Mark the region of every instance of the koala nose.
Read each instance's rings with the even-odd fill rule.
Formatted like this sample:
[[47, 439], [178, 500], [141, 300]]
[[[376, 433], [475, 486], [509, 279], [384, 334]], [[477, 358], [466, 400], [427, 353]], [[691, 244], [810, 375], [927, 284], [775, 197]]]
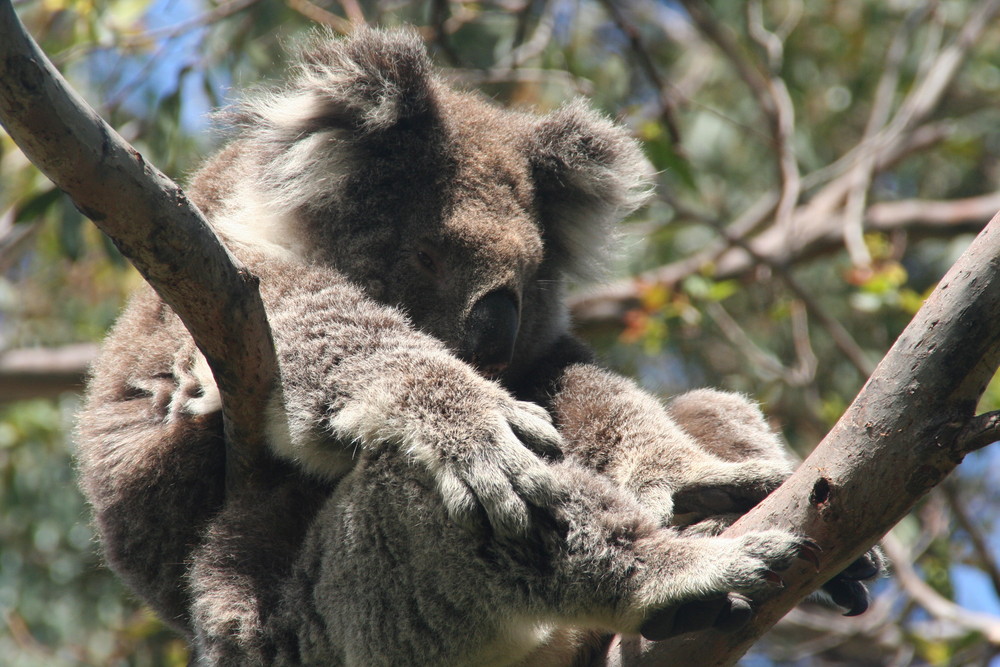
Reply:
[[519, 313], [515, 297], [507, 290], [499, 290], [490, 293], [483, 297], [474, 305], [467, 321], [463, 359], [474, 366], [485, 376], [495, 378], [507, 368], [511, 361], [519, 327]]

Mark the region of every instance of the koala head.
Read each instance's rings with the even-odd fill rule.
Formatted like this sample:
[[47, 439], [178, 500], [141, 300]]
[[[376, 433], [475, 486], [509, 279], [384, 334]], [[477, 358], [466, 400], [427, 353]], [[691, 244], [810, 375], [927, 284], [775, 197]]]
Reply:
[[284, 87], [257, 92], [228, 114], [237, 130], [230, 144], [195, 177], [190, 192], [221, 234], [237, 245], [249, 245], [291, 259], [332, 265], [376, 300], [402, 308], [417, 327], [442, 340], [452, 351], [492, 377], [518, 373], [567, 326], [562, 294], [565, 280], [593, 275], [609, 242], [612, 226], [644, 201], [650, 188], [651, 168], [625, 130], [576, 101], [544, 116], [501, 109], [473, 94], [456, 91], [435, 75], [419, 38], [414, 32], [361, 29], [345, 40], [316, 34], [300, 51], [292, 78]]

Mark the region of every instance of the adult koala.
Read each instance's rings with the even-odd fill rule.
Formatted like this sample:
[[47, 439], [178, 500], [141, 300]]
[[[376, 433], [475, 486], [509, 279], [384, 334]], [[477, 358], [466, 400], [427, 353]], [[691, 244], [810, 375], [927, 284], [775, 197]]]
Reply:
[[[589, 351], [567, 332], [566, 279], [592, 273], [612, 226], [647, 198], [650, 167], [625, 131], [577, 102], [543, 117], [499, 109], [439, 81], [414, 33], [360, 30], [344, 41], [317, 36], [301, 51], [295, 75], [284, 88], [258, 93], [233, 113], [236, 131], [230, 143], [196, 174], [188, 191], [229, 247], [259, 275], [280, 365], [268, 418], [272, 458], [266, 481], [253, 497], [226, 498], [219, 396], [210, 372], [178, 318], [148, 289], [136, 296], [109, 337], [94, 372], [78, 432], [82, 487], [93, 506], [109, 565], [163, 617], [191, 639], [201, 664], [453, 665], [574, 664], [599, 651], [608, 632], [640, 632], [654, 639], [703, 625], [736, 626], [751, 612], [744, 595], [768, 588], [797, 555], [816, 559], [815, 545], [783, 531], [757, 532], [735, 539], [711, 536], [781, 483], [792, 469], [781, 444], [753, 405], [734, 395], [705, 390], [679, 397], [666, 409], [630, 382], [594, 366]], [[878, 569], [871, 557], [830, 585], [835, 598], [858, 613], [868, 604], [862, 579]]]

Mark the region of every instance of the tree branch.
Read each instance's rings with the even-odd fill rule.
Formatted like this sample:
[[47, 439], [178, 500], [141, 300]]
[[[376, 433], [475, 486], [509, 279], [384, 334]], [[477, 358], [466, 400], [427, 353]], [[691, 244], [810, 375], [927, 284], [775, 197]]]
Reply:
[[[994, 320], [1000, 309], [1000, 217], [998, 213], [956, 263], [899, 338], [850, 407], [827, 436], [785, 484], [725, 532], [729, 536], [775, 527], [790, 528], [816, 541], [823, 549], [820, 568], [800, 564], [782, 574], [786, 586], [769, 599], [757, 601], [757, 613], [745, 629], [729, 635], [712, 630], [654, 644], [620, 645], [614, 665], [731, 665], [767, 630], [807, 594], [840, 571], [874, 544], [969, 453], [997, 435], [998, 414], [974, 416], [977, 402], [1000, 362], [1000, 332]], [[621, 658], [628, 651], [636, 657]]]
[[55, 348], [32, 348], [8, 350], [0, 354], [0, 403], [33, 398], [47, 398], [82, 389], [87, 370], [96, 353], [96, 344], [81, 343]]
[[185, 324], [211, 366], [223, 398], [227, 454], [227, 489], [239, 489], [261, 468], [254, 463], [264, 448], [262, 416], [276, 367], [272, 342], [256, 279], [226, 249], [178, 186], [147, 162], [74, 93], [25, 31], [8, 0], [0, 0], [0, 122], [28, 158], [73, 200], [74, 205], [108, 235]]

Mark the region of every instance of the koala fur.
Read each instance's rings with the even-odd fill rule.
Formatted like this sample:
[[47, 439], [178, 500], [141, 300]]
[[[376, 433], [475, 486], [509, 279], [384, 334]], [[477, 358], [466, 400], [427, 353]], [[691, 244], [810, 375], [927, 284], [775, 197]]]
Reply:
[[[257, 93], [228, 113], [235, 135], [194, 177], [188, 192], [225, 242], [259, 277], [278, 359], [278, 374], [267, 416], [270, 459], [261, 487], [226, 498], [221, 404], [210, 370], [178, 318], [149, 288], [136, 295], [112, 331], [95, 366], [79, 426], [80, 483], [93, 508], [108, 563], [157, 613], [192, 642], [198, 664], [451, 665], [579, 665], [600, 652], [609, 633], [643, 633], [653, 639], [704, 625], [733, 626], [750, 613], [744, 596], [766, 590], [796, 556], [816, 557], [809, 542], [777, 529], [730, 539], [713, 535], [779, 485], [791, 471], [789, 456], [756, 407], [737, 395], [704, 389], [677, 398], [666, 408], [630, 381], [596, 367], [589, 351], [570, 334], [564, 297], [567, 281], [594, 275], [615, 224], [649, 197], [651, 169], [627, 131], [575, 101], [544, 117], [502, 109], [441, 82], [414, 32], [360, 29], [345, 40], [318, 34], [303, 48], [288, 84]], [[841, 588], [841, 600], [856, 603], [863, 569]]]

